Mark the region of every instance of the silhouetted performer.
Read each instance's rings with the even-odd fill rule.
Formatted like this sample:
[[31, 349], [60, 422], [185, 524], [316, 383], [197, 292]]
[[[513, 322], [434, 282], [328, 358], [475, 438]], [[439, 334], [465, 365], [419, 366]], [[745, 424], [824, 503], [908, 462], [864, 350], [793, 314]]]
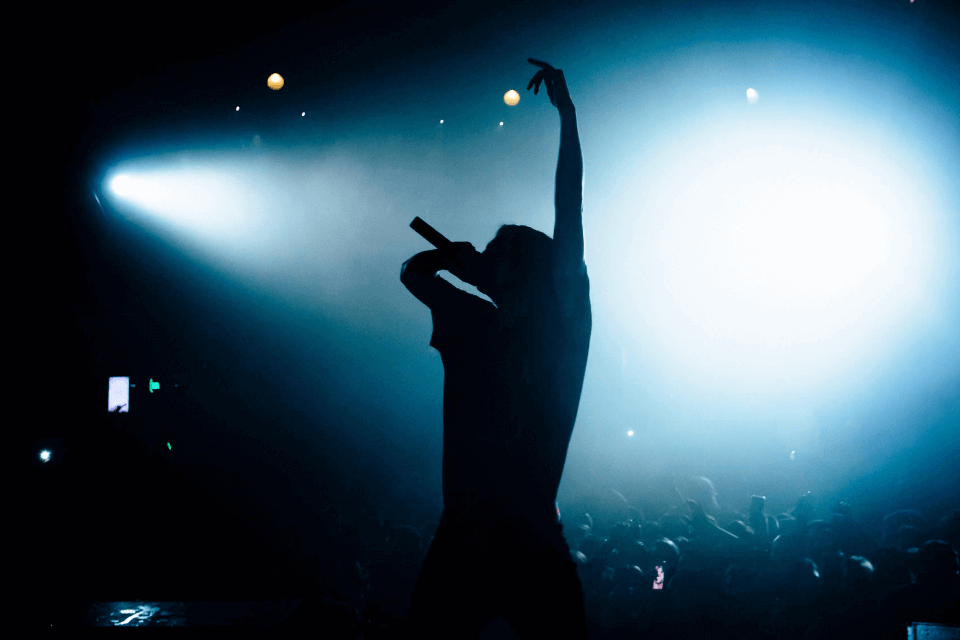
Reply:
[[[401, 282], [432, 311], [433, 333], [430, 344], [440, 352], [444, 368], [442, 477], [444, 510], [413, 595], [409, 623], [416, 637], [475, 638], [500, 613], [521, 637], [586, 638], [585, 614], [581, 586], [562, 531], [555, 500], [578, 408], [585, 372], [591, 328], [589, 285], [583, 254], [582, 209], [583, 169], [575, 112], [562, 72], [538, 60], [528, 60], [541, 68], [527, 86], [538, 93], [542, 81], [562, 120], [555, 198], [556, 215], [553, 238], [526, 226], [504, 225], [481, 254], [470, 243], [454, 243], [455, 254], [445, 257], [438, 249], [419, 253], [402, 265]], [[490, 297], [495, 304], [456, 288], [437, 274], [446, 269]]]

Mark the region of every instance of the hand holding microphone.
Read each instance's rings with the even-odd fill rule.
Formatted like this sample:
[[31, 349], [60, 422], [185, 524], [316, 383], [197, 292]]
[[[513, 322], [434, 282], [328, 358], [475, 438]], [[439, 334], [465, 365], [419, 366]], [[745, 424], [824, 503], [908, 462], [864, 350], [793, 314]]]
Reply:
[[452, 242], [419, 217], [415, 217], [409, 226], [413, 229], [438, 249], [443, 257], [442, 264], [443, 269], [448, 270], [460, 280], [479, 287], [486, 272], [483, 262], [483, 256], [469, 242]]

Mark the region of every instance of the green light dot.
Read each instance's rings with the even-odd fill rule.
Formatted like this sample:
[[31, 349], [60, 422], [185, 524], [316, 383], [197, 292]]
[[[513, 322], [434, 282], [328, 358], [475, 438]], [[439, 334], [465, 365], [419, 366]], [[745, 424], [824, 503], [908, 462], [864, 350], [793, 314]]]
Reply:
[[172, 448], [169, 442], [167, 442], [168, 450], [172, 450]]

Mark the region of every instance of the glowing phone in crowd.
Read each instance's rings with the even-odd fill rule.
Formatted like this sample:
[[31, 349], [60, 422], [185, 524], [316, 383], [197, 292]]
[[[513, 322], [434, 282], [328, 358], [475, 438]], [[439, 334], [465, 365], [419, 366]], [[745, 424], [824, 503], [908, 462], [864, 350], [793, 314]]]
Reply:
[[661, 566], [656, 566], [657, 575], [653, 582], [653, 589], [658, 590], [663, 590], [664, 573]]
[[129, 402], [130, 384], [129, 377], [110, 377], [108, 389], [108, 412], [119, 412], [124, 413], [129, 412]]

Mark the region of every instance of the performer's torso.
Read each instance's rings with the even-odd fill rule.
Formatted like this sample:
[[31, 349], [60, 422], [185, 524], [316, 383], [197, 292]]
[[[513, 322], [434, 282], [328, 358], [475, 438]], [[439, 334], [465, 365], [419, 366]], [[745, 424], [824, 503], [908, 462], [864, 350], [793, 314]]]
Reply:
[[434, 333], [431, 344], [441, 352], [445, 370], [444, 399], [443, 489], [445, 502], [457, 499], [503, 500], [553, 505], [578, 409], [586, 365], [591, 325], [588, 281], [585, 274], [577, 287], [573, 313], [563, 316], [555, 303], [539, 310], [535, 316], [513, 327], [503, 321], [497, 308], [487, 301], [460, 291], [441, 309], [434, 309]]

